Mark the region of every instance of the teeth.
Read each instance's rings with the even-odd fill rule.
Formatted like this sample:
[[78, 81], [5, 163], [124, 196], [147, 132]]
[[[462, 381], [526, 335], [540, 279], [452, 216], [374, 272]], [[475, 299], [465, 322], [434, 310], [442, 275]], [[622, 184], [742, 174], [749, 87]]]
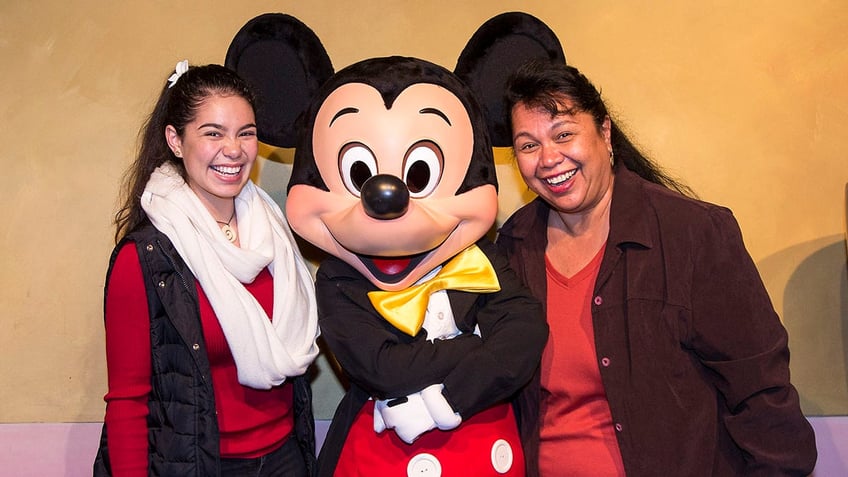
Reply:
[[551, 185], [558, 185], [570, 179], [577, 173], [577, 168], [570, 171], [547, 179], [546, 178], [546, 182]]
[[221, 174], [228, 175], [237, 175], [241, 170], [243, 166], [211, 166], [212, 169]]

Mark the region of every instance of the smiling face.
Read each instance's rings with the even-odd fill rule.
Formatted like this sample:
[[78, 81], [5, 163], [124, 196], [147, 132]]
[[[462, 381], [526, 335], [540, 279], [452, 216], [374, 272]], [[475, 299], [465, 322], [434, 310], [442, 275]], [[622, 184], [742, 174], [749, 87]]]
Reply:
[[[400, 92], [388, 108], [375, 87], [353, 81], [342, 85], [329, 94], [318, 109], [312, 133], [312, 145], [315, 164], [327, 190], [307, 184], [295, 184], [290, 189], [286, 204], [288, 218], [294, 230], [305, 239], [348, 263], [382, 290], [397, 290], [405, 288], [483, 236], [493, 224], [497, 209], [496, 189], [493, 184], [480, 185], [458, 194], [473, 157], [474, 141], [473, 125], [464, 104], [448, 89], [431, 83], [415, 83]], [[381, 212], [381, 194], [387, 197], [389, 212]]]
[[213, 94], [205, 99], [197, 109], [194, 119], [185, 126], [181, 137], [172, 125], [166, 127], [165, 133], [169, 146], [177, 157], [181, 157], [186, 170], [188, 184], [210, 211], [225, 210], [232, 207], [232, 199], [239, 194], [247, 181], [258, 150], [254, 112], [249, 103], [241, 96], [222, 96]]
[[610, 121], [607, 117], [599, 129], [591, 115], [585, 112], [573, 110], [568, 100], [561, 102], [559, 110], [564, 112], [552, 117], [549, 111], [543, 108], [529, 108], [523, 103], [516, 104], [512, 110], [513, 147], [521, 175], [528, 187], [561, 213], [576, 215], [590, 213], [601, 203], [610, 199], [614, 176], [610, 161]]

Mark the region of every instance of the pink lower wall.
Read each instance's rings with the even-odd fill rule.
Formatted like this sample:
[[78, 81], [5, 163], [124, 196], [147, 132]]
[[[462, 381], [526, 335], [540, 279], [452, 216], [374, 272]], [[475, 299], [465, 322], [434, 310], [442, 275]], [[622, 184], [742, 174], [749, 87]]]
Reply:
[[[101, 423], [39, 423], [35, 424], [0, 424], [0, 476], [31, 477], [59, 476], [70, 477], [91, 476], [91, 466], [97, 447]], [[848, 476], [848, 416], [809, 418], [816, 432], [819, 455], [819, 459], [813, 476], [818, 477]], [[319, 447], [323, 441], [329, 421], [317, 421], [316, 428]]]

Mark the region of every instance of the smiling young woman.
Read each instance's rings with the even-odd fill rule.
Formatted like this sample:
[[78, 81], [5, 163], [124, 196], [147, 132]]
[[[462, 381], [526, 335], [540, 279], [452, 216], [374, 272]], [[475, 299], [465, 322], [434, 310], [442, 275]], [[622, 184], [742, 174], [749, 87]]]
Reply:
[[312, 280], [279, 207], [248, 179], [258, 150], [253, 93], [232, 70], [216, 65], [190, 67], [182, 61], [163, 88], [155, 109], [142, 130], [140, 152], [128, 172], [123, 206], [116, 215], [116, 245], [110, 261], [105, 298], [106, 353], [109, 389], [103, 433], [93, 475], [247, 475], [251, 469], [261, 468], [259, 475], [309, 476], [315, 459], [310, 387], [305, 372], [317, 354], [317, 314]]

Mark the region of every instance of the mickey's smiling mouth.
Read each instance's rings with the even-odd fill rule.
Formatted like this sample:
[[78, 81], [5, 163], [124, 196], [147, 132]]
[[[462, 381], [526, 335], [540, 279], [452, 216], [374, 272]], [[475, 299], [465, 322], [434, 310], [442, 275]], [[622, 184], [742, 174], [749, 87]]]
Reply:
[[428, 251], [413, 255], [394, 257], [384, 257], [361, 255], [357, 255], [358, 258], [365, 266], [379, 281], [390, 284], [399, 282], [411, 273], [432, 251]]

